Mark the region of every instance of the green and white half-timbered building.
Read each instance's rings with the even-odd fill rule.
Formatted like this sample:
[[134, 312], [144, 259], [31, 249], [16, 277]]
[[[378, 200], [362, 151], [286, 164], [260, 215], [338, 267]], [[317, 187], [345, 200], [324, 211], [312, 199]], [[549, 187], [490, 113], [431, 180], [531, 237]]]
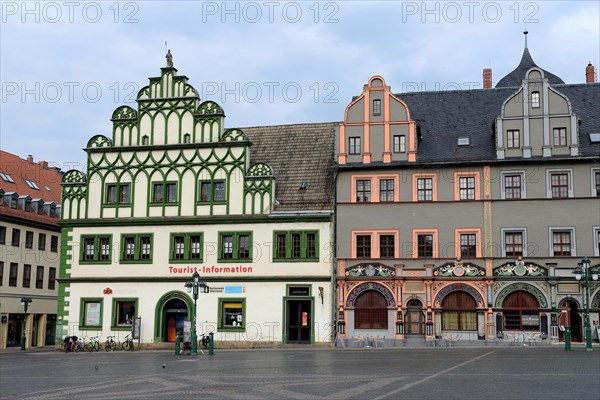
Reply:
[[332, 339], [332, 243], [334, 124], [308, 124], [236, 129], [224, 129], [224, 109], [212, 101], [201, 102], [196, 90], [169, 63], [137, 96], [137, 110], [127, 106], [117, 107], [112, 116], [112, 138], [97, 134], [87, 142], [87, 172], [69, 170], [63, 177], [62, 249], [57, 328], [57, 342], [66, 335], [116, 337], [118, 341], [130, 332], [133, 318], [141, 318], [141, 341], [149, 347], [173, 341], [193, 314], [193, 299], [184, 286], [196, 270], [211, 289], [197, 298], [197, 334], [214, 332], [217, 345], [232, 346], [278, 345], [284, 343], [326, 343]]

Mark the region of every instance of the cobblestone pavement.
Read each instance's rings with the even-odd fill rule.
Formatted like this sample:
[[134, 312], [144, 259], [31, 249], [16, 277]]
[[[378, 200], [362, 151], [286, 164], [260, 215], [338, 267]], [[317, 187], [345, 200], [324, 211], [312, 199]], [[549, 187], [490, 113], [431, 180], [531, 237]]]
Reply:
[[0, 399], [6, 399], [225, 399], [460, 399], [575, 399], [600, 400], [600, 351], [586, 352], [581, 348], [566, 353], [562, 347], [488, 348], [404, 349], [291, 349], [216, 351], [215, 356], [177, 356], [164, 351], [65, 354], [58, 352], [4, 352], [0, 354]]

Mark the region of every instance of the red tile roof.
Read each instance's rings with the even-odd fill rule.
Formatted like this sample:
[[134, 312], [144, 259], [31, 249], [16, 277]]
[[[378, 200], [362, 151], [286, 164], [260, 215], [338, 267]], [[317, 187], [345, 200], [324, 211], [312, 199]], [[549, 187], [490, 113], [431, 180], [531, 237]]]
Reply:
[[[33, 199], [42, 199], [46, 202], [53, 202], [57, 205], [61, 205], [61, 183], [62, 173], [59, 169], [49, 166], [47, 162], [42, 161], [38, 163], [33, 162], [32, 158], [28, 160], [4, 151], [0, 151], [0, 172], [10, 177], [15, 182], [8, 182], [0, 176], [0, 187], [5, 193], [16, 192], [19, 196], [28, 195]], [[34, 211], [26, 212], [20, 206], [16, 209], [11, 209], [7, 204], [3, 204], [0, 208], [0, 214], [23, 218], [37, 222], [48, 223], [55, 225], [59, 218], [50, 218], [46, 213], [39, 215]], [[26, 180], [34, 183], [40, 190], [36, 189], [29, 186]]]

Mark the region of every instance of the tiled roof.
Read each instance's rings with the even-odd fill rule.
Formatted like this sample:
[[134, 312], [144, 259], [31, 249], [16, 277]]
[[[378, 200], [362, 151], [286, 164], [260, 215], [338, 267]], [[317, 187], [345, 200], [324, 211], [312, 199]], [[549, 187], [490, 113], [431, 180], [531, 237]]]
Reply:
[[[334, 160], [335, 128], [339, 123], [317, 123], [240, 128], [245, 132], [252, 144], [250, 159], [251, 165], [260, 162], [270, 165], [274, 170], [276, 190], [275, 196], [276, 200], [275, 210], [283, 211], [332, 210], [333, 206], [333, 197], [334, 177], [332, 165]], [[306, 189], [300, 189], [302, 183], [306, 183]]]
[[[61, 188], [60, 183], [62, 175], [60, 171], [55, 168], [49, 166], [43, 162], [38, 163], [30, 162], [15, 155], [4, 151], [0, 151], [0, 172], [9, 175], [13, 182], [8, 182], [0, 177], [0, 189], [7, 193], [15, 192], [20, 196], [28, 195], [33, 199], [42, 199], [46, 202], [53, 202], [57, 205], [61, 205]], [[1, 213], [4, 215], [28, 219], [33, 221], [54, 224], [56, 224], [58, 218], [51, 218], [47, 214], [39, 215], [34, 211], [26, 212], [20, 206], [16, 209], [11, 209], [8, 205], [3, 203], [0, 207]], [[31, 187], [27, 184], [26, 180], [28, 180], [37, 186], [39, 190]]]
[[527, 47], [525, 47], [522, 58], [518, 66], [511, 72], [505, 76], [497, 83], [496, 88], [511, 87], [520, 87], [523, 79], [525, 79], [528, 70], [534, 67], [542, 69], [545, 79], [546, 77], [551, 85], [564, 84], [564, 81], [560, 78], [552, 73], [541, 68], [535, 64]]
[[[435, 162], [482, 161], [492, 161], [496, 159], [494, 126], [495, 120], [500, 114], [502, 103], [518, 89], [516, 88], [496, 88], [475, 90], [405, 93], [395, 95], [405, 101], [409, 108], [411, 116], [417, 123], [419, 138], [417, 152], [417, 163]], [[568, 97], [573, 109], [579, 120], [579, 139], [581, 156], [598, 156], [600, 152], [600, 145], [590, 143], [589, 133], [600, 133], [600, 116], [598, 110], [600, 102], [600, 84], [584, 84], [568, 85], [552, 85], [556, 90]], [[469, 137], [470, 146], [457, 146], [458, 137]]]

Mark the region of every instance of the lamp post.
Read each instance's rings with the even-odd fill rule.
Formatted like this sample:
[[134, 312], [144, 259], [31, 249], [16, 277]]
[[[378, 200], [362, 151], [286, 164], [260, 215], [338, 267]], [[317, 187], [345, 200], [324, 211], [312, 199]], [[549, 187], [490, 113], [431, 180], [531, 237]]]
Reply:
[[584, 258], [577, 268], [572, 271], [575, 275], [577, 281], [584, 286], [585, 290], [584, 296], [585, 304], [585, 321], [586, 351], [592, 351], [592, 335], [590, 323], [589, 294], [590, 280], [594, 281], [598, 280], [598, 271], [590, 268], [590, 261], [587, 256]]
[[21, 304], [24, 308], [24, 316], [22, 328], [21, 346], [21, 350], [24, 351], [26, 346], [25, 347], [26, 341], [26, 327], [27, 311], [30, 303], [32, 303], [32, 299], [29, 297], [22, 297], [21, 300]]
[[201, 283], [199, 274], [196, 270], [192, 276], [192, 280], [185, 283], [186, 288], [188, 293], [192, 293], [192, 296], [194, 300], [194, 307], [192, 325], [192, 342], [191, 355], [197, 355], [197, 344], [196, 321], [197, 301], [200, 287], [204, 291], [206, 287], [206, 283], [202, 281]]

